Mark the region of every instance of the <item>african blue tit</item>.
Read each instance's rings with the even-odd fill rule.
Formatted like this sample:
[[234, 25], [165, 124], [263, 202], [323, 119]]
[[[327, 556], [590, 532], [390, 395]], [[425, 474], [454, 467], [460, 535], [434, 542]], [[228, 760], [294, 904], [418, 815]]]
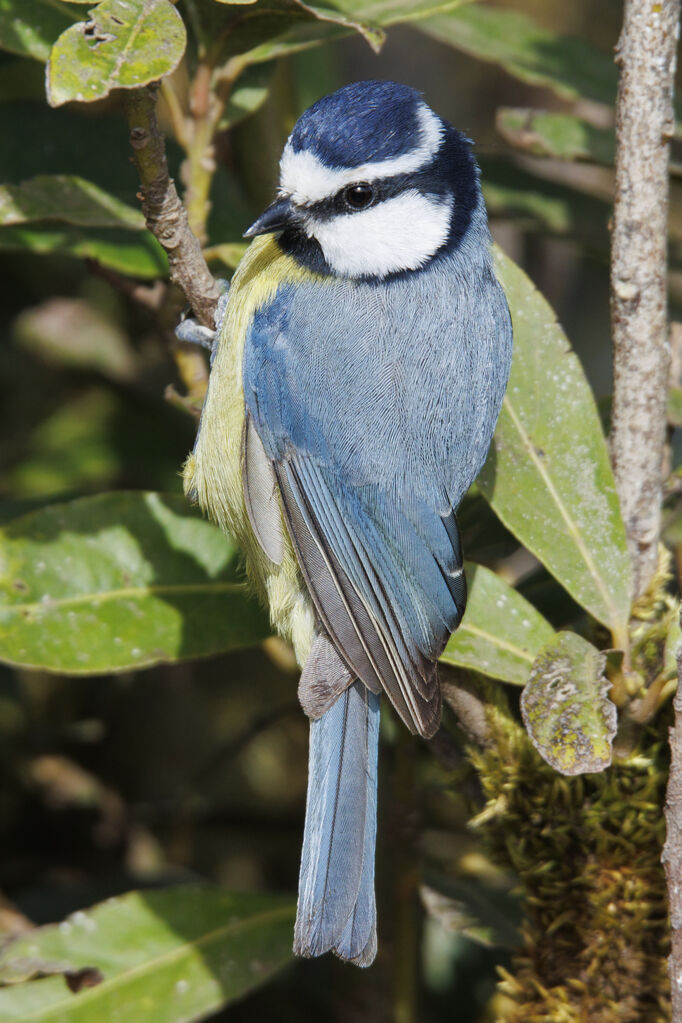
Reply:
[[374, 885], [379, 709], [382, 692], [411, 732], [430, 738], [440, 725], [441, 701], [436, 662], [465, 608], [466, 590], [455, 510], [483, 464], [492, 436], [510, 369], [512, 333], [506, 300], [492, 268], [486, 212], [469, 140], [433, 112], [415, 90], [389, 81], [353, 83], [313, 104], [297, 121], [281, 157], [278, 198], [245, 233], [254, 239], [234, 275], [220, 326], [196, 445], [185, 469], [186, 491], [243, 546], [249, 579], [268, 603], [273, 627], [292, 644], [301, 667], [299, 701], [311, 721], [308, 790], [294, 950], [310, 957], [330, 951], [363, 967], [372, 963], [377, 949]]

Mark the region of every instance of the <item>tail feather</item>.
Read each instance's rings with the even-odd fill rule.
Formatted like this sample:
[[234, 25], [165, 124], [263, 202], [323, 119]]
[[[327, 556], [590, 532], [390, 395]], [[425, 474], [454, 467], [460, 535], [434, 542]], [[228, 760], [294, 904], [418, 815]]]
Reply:
[[379, 697], [356, 680], [319, 720], [311, 722], [308, 795], [299, 885], [299, 898], [293, 950], [299, 955], [317, 956], [331, 950], [341, 957], [363, 966], [370, 965], [376, 952], [376, 918], [374, 888]]

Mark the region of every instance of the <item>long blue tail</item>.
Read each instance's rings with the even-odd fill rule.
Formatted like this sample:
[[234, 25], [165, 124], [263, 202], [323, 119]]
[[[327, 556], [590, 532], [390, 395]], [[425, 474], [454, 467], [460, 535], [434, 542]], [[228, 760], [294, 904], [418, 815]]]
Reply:
[[380, 698], [356, 680], [317, 721], [311, 721], [308, 790], [294, 944], [295, 954], [315, 957], [331, 950], [341, 958], [368, 967], [375, 957], [377, 947], [374, 872], [376, 830], [377, 768]]

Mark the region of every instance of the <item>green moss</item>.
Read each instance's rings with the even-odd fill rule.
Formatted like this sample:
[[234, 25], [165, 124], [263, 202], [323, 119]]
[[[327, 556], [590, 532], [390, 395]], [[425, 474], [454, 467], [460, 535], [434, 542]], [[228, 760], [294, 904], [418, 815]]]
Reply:
[[471, 754], [487, 799], [487, 806], [474, 822], [496, 860], [516, 873], [526, 909], [520, 949], [513, 962], [513, 974], [505, 974], [499, 987], [512, 999], [502, 1018], [508, 1023], [662, 1023], [670, 1018], [667, 971], [668, 933], [666, 895], [660, 855], [665, 835], [663, 808], [668, 762], [666, 713], [642, 734], [637, 753], [603, 773], [565, 778], [543, 763], [498, 694], [488, 713], [496, 741], [491, 748]]

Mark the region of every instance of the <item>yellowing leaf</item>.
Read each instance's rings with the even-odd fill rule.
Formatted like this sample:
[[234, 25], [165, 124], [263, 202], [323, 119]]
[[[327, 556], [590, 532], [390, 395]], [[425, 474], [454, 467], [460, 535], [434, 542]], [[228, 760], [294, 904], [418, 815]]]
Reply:
[[58, 38], [49, 56], [46, 81], [48, 100], [51, 106], [56, 107], [70, 101], [89, 102], [103, 98], [116, 88], [136, 88], [157, 80], [173, 71], [182, 57], [186, 43], [186, 32], [181, 16], [169, 0], [104, 0], [90, 11], [90, 20], [72, 25]]
[[560, 632], [538, 653], [528, 682], [521, 696], [521, 709], [524, 723], [533, 744], [543, 758], [560, 773], [567, 775], [601, 772], [611, 763], [611, 744], [617, 728], [617, 714], [615, 706], [608, 696], [610, 684], [603, 674], [606, 661], [605, 655], [575, 633]]

